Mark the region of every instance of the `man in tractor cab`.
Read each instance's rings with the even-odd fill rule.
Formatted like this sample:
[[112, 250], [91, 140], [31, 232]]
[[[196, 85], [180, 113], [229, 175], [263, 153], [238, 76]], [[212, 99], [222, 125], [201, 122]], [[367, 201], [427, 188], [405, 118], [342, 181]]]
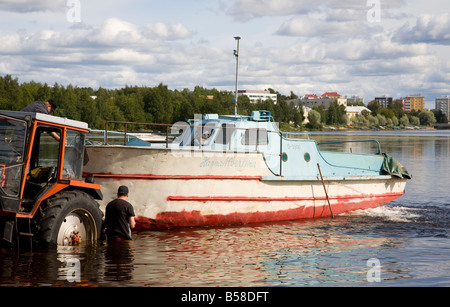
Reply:
[[25, 112], [42, 113], [51, 115], [55, 110], [57, 107], [57, 102], [52, 99], [48, 100], [44, 102], [40, 101], [35, 101], [24, 108], [20, 111]]
[[[41, 101], [35, 101], [30, 104], [26, 107], [21, 110], [21, 112], [25, 112], [40, 113], [51, 115], [53, 114], [58, 105], [58, 103], [52, 99], [50, 99], [43, 102]], [[56, 133], [55, 132], [51, 132], [50, 134], [54, 139], [58, 141], [60, 140], [60, 136]]]
[[131, 235], [131, 231], [135, 226], [135, 215], [133, 206], [127, 201], [129, 192], [128, 187], [124, 186], [120, 186], [117, 193], [117, 198], [106, 205], [105, 216], [106, 235], [108, 241], [112, 241], [119, 242], [127, 240], [132, 240]]

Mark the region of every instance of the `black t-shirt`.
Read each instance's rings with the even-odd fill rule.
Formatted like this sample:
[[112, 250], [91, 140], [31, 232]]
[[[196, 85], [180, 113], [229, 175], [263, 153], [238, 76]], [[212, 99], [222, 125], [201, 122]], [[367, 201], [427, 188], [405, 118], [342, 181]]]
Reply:
[[105, 219], [106, 228], [106, 233], [109, 240], [113, 240], [119, 238], [124, 238], [131, 241], [131, 230], [129, 224], [129, 218], [135, 216], [134, 209], [132, 205], [128, 202], [124, 200], [120, 199], [115, 199], [108, 204], [106, 208]]

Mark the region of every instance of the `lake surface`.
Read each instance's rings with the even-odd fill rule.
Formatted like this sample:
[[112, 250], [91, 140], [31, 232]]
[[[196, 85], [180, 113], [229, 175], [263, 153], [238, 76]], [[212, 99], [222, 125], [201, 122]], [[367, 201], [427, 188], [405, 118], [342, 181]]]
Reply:
[[450, 131], [428, 131], [314, 133], [311, 137], [320, 141], [339, 140], [378, 139], [383, 151], [395, 156], [413, 175], [413, 179], [408, 181], [405, 196], [381, 208], [360, 211], [331, 218], [208, 229], [188, 229], [176, 231], [133, 233], [133, 242], [110, 245], [102, 243], [86, 247], [61, 247], [57, 249], [14, 252], [4, 249], [0, 251], [0, 286], [105, 286], [112, 287], [135, 286], [228, 287], [318, 286], [450, 286]]

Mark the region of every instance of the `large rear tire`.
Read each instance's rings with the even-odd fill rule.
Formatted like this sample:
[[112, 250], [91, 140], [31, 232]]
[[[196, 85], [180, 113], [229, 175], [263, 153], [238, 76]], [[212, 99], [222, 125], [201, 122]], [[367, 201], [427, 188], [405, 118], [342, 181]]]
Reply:
[[38, 226], [37, 238], [39, 242], [46, 244], [63, 246], [78, 245], [84, 245], [100, 238], [103, 213], [99, 208], [98, 203], [87, 193], [80, 191], [62, 191], [46, 201], [46, 202], [41, 208], [41, 216], [37, 222]]

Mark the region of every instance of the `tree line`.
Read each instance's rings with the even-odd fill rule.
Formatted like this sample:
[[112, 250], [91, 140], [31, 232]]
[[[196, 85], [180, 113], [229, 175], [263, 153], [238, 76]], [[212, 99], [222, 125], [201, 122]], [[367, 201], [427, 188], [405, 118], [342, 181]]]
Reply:
[[[66, 86], [56, 83], [52, 86], [33, 81], [21, 83], [10, 75], [0, 76], [0, 109], [18, 111], [34, 101], [57, 100], [58, 107], [53, 115], [86, 122], [93, 129], [104, 129], [105, 121], [123, 121], [143, 123], [158, 123], [171, 124], [193, 118], [195, 114], [215, 113], [220, 114], [234, 114], [234, 92], [215, 89], [209, 89], [198, 86], [193, 89], [172, 90], [162, 83], [155, 87], [139, 86], [126, 86], [119, 89], [80, 87], [71, 84]], [[313, 108], [308, 114], [309, 123], [305, 128], [314, 129], [321, 129], [323, 124], [332, 125], [343, 125], [350, 124], [365, 126], [432, 125], [436, 122], [447, 122], [447, 118], [439, 111], [428, 111], [405, 113], [401, 102], [394, 102], [387, 108], [381, 108], [377, 101], [372, 101], [367, 106], [371, 111], [355, 117], [350, 121], [346, 114], [345, 107], [333, 101], [327, 110], [322, 106]], [[304, 116], [302, 105], [297, 106], [290, 102], [298, 97], [291, 91], [288, 97], [272, 89], [268, 89], [272, 93], [277, 94], [277, 104], [270, 99], [252, 104], [247, 96], [240, 96], [238, 100], [238, 113], [242, 115], [250, 115], [253, 110], [266, 110], [271, 112], [275, 120], [281, 124], [283, 130], [294, 128], [303, 127]], [[108, 126], [114, 130], [120, 127]]]
[[[125, 121], [143, 123], [160, 123], [169, 124], [194, 118], [195, 114], [217, 113], [222, 114], [234, 114], [234, 93], [230, 91], [220, 91], [216, 89], [208, 89], [198, 86], [193, 89], [172, 90], [162, 83], [155, 87], [137, 86], [126, 86], [119, 89], [81, 87], [70, 85], [66, 86], [56, 83], [52, 86], [33, 81], [21, 83], [10, 75], [0, 77], [0, 109], [18, 111], [34, 101], [43, 101], [52, 99], [58, 102], [58, 106], [53, 115], [86, 122], [93, 129], [104, 129], [105, 121]], [[292, 97], [282, 95], [272, 89], [268, 89], [273, 93], [277, 94], [278, 100], [276, 105], [271, 99], [252, 104], [247, 96], [240, 96], [238, 100], [238, 113], [242, 115], [250, 115], [253, 110], [269, 110], [277, 121], [283, 123], [290, 123], [296, 126], [300, 126], [303, 120], [303, 110], [287, 102]]]

